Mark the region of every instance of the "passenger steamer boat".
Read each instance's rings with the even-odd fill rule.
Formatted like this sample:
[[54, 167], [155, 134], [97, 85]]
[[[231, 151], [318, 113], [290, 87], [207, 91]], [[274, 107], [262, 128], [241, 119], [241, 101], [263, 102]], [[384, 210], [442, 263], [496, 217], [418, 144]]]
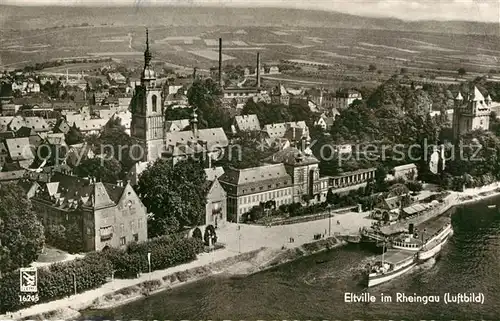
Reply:
[[417, 254], [413, 252], [396, 250], [389, 250], [382, 254], [382, 260], [371, 266], [368, 276], [368, 287], [372, 287], [384, 283], [393, 279], [409, 271], [417, 264], [416, 257]]
[[424, 244], [422, 248], [418, 253], [418, 260], [423, 261], [427, 260], [437, 255], [441, 251], [442, 247], [453, 234], [453, 230], [452, 226], [450, 222], [443, 227], [439, 232]]

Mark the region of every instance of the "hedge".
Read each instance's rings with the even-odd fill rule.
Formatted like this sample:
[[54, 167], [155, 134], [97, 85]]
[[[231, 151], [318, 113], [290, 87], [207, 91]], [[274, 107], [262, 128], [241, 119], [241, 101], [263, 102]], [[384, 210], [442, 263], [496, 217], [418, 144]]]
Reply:
[[[135, 278], [139, 272], [148, 272], [147, 252], [151, 252], [151, 271], [163, 269], [194, 260], [197, 254], [203, 251], [203, 244], [199, 239], [190, 238], [170, 237], [166, 236], [137, 244], [132, 244], [125, 250], [112, 249], [102, 252], [93, 252], [88, 254], [83, 258], [72, 261], [53, 264], [45, 268], [38, 269], [38, 289], [39, 303], [48, 302], [66, 297], [74, 294], [74, 278], [76, 278], [77, 289], [78, 293], [97, 288], [106, 283], [107, 279], [111, 277], [113, 273], [116, 278]], [[0, 313], [13, 312], [27, 307], [35, 303], [19, 303], [19, 270], [4, 274], [0, 281]]]
[[[111, 262], [102, 259], [99, 253], [90, 253], [84, 258], [62, 263], [56, 263], [47, 268], [38, 269], [38, 291], [39, 303], [43, 303], [62, 298], [74, 294], [74, 277], [76, 278], [77, 292], [82, 292], [99, 287], [105, 283], [107, 278], [111, 275], [113, 268]], [[19, 296], [19, 270], [2, 275], [4, 276], [0, 281], [0, 313], [12, 312], [33, 305], [33, 303], [20, 303]]]

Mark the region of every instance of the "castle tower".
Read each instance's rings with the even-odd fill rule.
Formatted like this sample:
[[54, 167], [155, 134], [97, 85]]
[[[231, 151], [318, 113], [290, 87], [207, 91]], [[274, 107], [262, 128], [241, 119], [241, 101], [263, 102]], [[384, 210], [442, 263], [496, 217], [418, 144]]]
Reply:
[[143, 148], [136, 147], [134, 151], [134, 155], [138, 160], [147, 161], [153, 161], [160, 157], [163, 150], [164, 123], [164, 119], [162, 104], [161, 88], [158, 88], [156, 82], [156, 74], [151, 64], [152, 56], [149, 47], [149, 38], [148, 31], [146, 28], [146, 49], [144, 53], [144, 68], [141, 77], [141, 83], [136, 88], [132, 102], [132, 111], [131, 134], [137, 145]]
[[489, 130], [489, 119], [491, 112], [491, 100], [489, 96], [485, 99], [477, 87], [474, 87], [472, 93], [464, 96], [459, 92], [455, 99], [453, 119], [453, 135], [455, 140], [458, 140], [461, 135], [467, 132], [478, 129]]

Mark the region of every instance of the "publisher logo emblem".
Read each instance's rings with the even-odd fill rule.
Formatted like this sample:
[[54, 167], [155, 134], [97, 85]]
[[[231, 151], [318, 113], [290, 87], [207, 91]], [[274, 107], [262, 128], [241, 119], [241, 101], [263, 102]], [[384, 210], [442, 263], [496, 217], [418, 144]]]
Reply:
[[20, 271], [20, 291], [23, 292], [37, 292], [37, 269], [35, 268], [21, 268]]

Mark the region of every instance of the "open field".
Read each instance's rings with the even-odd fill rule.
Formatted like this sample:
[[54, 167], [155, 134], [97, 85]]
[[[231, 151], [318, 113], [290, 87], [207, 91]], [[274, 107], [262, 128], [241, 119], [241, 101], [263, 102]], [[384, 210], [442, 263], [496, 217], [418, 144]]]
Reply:
[[[188, 27], [156, 26], [150, 28], [150, 47], [155, 61], [191, 68], [207, 69], [217, 66], [218, 54], [217, 49], [219, 36], [223, 38], [223, 59], [226, 63], [255, 66], [256, 51], [261, 52], [261, 62], [267, 64], [288, 60], [306, 69], [326, 68], [334, 75], [336, 85], [340, 80], [357, 83], [361, 78], [372, 82], [373, 74], [366, 74], [369, 64], [375, 65], [385, 78], [405, 68], [416, 76], [429, 73], [435, 76], [456, 77], [458, 68], [464, 67], [469, 77], [485, 74], [491, 69], [500, 71], [500, 38], [489, 36], [457, 35], [401, 31], [318, 28], [300, 28], [288, 30], [270, 27]], [[68, 58], [89, 55], [96, 57], [106, 57], [132, 61], [140, 66], [145, 45], [145, 31], [143, 26], [104, 26], [70, 27], [46, 30], [3, 30], [0, 34], [0, 68], [22, 67], [27, 62], [42, 62], [57, 58]], [[331, 83], [333, 78], [320, 73], [315, 76], [297, 75], [292, 76], [297, 80]], [[343, 74], [359, 80], [338, 78]]]

